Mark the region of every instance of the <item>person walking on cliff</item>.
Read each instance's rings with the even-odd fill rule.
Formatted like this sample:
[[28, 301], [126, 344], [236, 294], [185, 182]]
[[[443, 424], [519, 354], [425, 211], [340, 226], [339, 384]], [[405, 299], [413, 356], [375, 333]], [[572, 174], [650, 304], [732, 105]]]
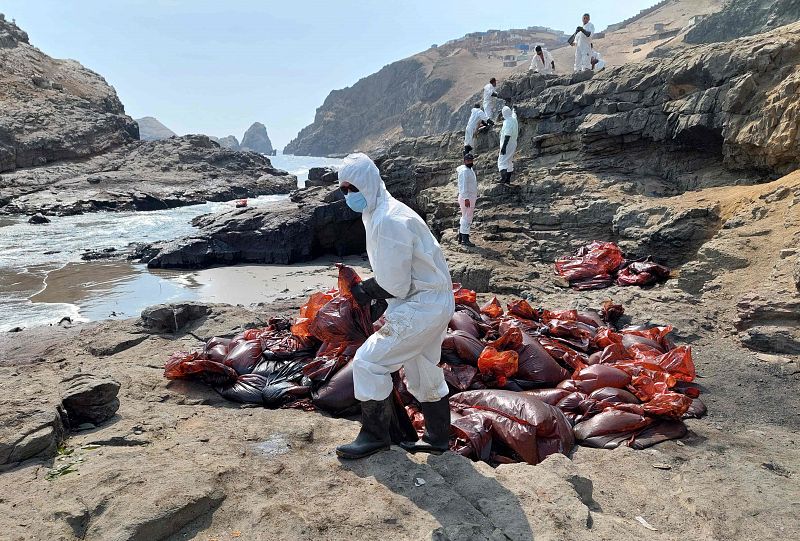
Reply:
[[480, 103], [475, 103], [473, 107], [465, 130], [464, 149], [464, 154], [470, 153], [473, 149], [475, 135], [476, 131], [481, 131], [492, 123], [488, 116], [481, 108]]
[[483, 92], [483, 99], [482, 103], [484, 111], [490, 120], [494, 120], [493, 116], [494, 110], [495, 98], [497, 97], [496, 88], [496, 80], [493, 76], [484, 87]]
[[391, 443], [390, 427], [393, 417], [391, 393], [393, 389], [391, 374], [403, 366], [409, 391], [421, 403], [426, 429], [421, 442], [402, 442], [401, 446], [409, 452], [441, 453], [449, 449], [450, 415], [447, 384], [440, 363], [442, 341], [455, 308], [450, 272], [441, 248], [423, 219], [411, 209], [390, 195], [375, 164], [363, 153], [348, 155], [338, 173], [340, 189], [345, 193], [346, 204], [353, 210], [361, 213], [366, 235], [366, 250], [375, 277], [363, 281], [352, 289], [353, 297], [362, 305], [383, 299], [388, 301], [384, 325], [358, 348], [352, 361], [355, 398], [361, 402], [361, 430], [353, 442], [336, 448], [337, 456], [346, 459], [358, 459], [388, 449]]
[[477, 199], [477, 178], [473, 168], [474, 164], [474, 159], [473, 154], [469, 153], [464, 155], [463, 160], [464, 163], [457, 168], [458, 188], [458, 200], [461, 212], [458, 234], [458, 243], [468, 247], [472, 247], [476, 246], [470, 241], [470, 231]]
[[508, 106], [504, 106], [502, 110], [502, 115], [504, 119], [502, 128], [500, 134], [500, 151], [498, 157], [498, 168], [500, 172], [501, 183], [507, 184], [510, 183], [514, 168], [513, 163], [513, 157], [516, 150], [519, 130], [516, 114]]
[[546, 75], [550, 75], [555, 74], [555, 64], [551, 53], [540, 45], [535, 46], [535, 53], [532, 59], [530, 68], [534, 73], [538, 73]]
[[575, 39], [572, 45], [576, 47], [575, 56], [574, 71], [578, 72], [592, 69], [591, 60], [591, 54], [590, 37], [595, 31], [593, 23], [590, 22], [590, 14], [584, 13], [582, 20], [582, 25], [576, 28]]

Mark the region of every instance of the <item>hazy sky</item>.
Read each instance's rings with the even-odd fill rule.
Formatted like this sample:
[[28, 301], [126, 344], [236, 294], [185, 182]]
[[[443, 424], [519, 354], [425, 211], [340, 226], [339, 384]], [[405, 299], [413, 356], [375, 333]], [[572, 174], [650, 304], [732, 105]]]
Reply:
[[199, 133], [221, 136], [232, 134], [240, 140], [244, 131], [253, 121], [263, 121], [275, 146], [281, 149], [303, 127], [313, 121], [316, 109], [331, 90], [349, 86], [387, 64], [469, 32], [539, 25], [573, 31], [583, 13], [588, 10], [598, 31], [653, 4], [657, 0], [601, 0], [541, 2], [526, 0], [483, 2], [468, 0], [412, 0], [391, 2], [334, 0], [276, 2], [263, 0], [0, 0], [0, 10], [29, 33], [32, 44], [56, 58], [72, 58], [104, 76], [116, 89], [127, 111], [132, 117], [154, 116], [178, 134]]

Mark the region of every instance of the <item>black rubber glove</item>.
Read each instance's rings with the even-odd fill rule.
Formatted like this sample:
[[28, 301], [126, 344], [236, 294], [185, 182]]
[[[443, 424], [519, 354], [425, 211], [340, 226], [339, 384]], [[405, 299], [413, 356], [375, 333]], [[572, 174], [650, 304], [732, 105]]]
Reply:
[[383, 300], [393, 298], [393, 296], [378, 285], [377, 281], [373, 278], [358, 283], [350, 289], [357, 303], [365, 306], [370, 304], [374, 300]]
[[493, 92], [491, 96], [494, 97], [498, 97], [498, 94], [494, 92]]
[[388, 307], [388, 303], [383, 299], [374, 301], [370, 308], [370, 321], [373, 323], [377, 321], [384, 313]]

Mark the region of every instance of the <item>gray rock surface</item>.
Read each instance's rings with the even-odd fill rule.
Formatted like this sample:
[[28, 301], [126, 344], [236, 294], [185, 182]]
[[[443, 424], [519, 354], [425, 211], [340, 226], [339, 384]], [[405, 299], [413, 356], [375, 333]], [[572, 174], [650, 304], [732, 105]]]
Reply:
[[99, 75], [87, 69], [75, 61], [53, 59], [29, 43], [27, 34], [10, 21], [0, 20], [0, 103], [0, 172], [41, 165], [65, 159], [86, 158], [138, 139], [139, 133], [135, 121], [126, 115], [114, 89]]
[[687, 33], [684, 39], [689, 43], [706, 43], [728, 41], [741, 37], [764, 32], [800, 20], [800, 2], [796, 0], [738, 0], [727, 2], [723, 9], [702, 19], [691, 29]]
[[42, 214], [41, 213], [37, 213], [35, 214], [29, 218], [28, 223], [33, 224], [43, 224], [50, 223], [50, 220]]
[[67, 162], [3, 174], [0, 180], [0, 189], [6, 198], [0, 204], [0, 213], [15, 214], [41, 212], [51, 215], [61, 215], [104, 210], [154, 210], [201, 203], [262, 195], [288, 193], [296, 187], [296, 177], [273, 167], [268, 158], [257, 154], [236, 152], [221, 148], [204, 135], [189, 135], [158, 141], [129, 143], [87, 160]]
[[65, 436], [64, 418], [56, 404], [48, 404], [46, 400], [38, 403], [33, 400], [20, 398], [7, 398], [0, 400], [0, 454], [0, 465], [22, 461], [37, 456], [52, 456]]
[[153, 117], [147, 116], [135, 120], [139, 127], [139, 131], [140, 139], [144, 141], [150, 141], [166, 139], [177, 135], [177, 134], [165, 126], [157, 119]]
[[269, 138], [266, 127], [261, 123], [255, 122], [247, 129], [244, 135], [240, 146], [241, 150], [249, 150], [263, 154], [271, 155], [273, 151], [272, 143]]

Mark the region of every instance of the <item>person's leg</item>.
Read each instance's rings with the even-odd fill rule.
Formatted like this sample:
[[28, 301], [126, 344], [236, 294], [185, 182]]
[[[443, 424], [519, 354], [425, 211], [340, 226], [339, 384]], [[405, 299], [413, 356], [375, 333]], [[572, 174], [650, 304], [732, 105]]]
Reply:
[[458, 198], [461, 205], [461, 212], [462, 214], [460, 222], [460, 227], [459, 231], [461, 235], [461, 243], [468, 247], [472, 247], [476, 246], [470, 241], [471, 224], [473, 220], [476, 199], [469, 199], [470, 206], [465, 206], [466, 199]]
[[447, 384], [444, 379], [443, 370], [437, 365], [441, 352], [441, 340], [432, 340], [420, 358], [404, 363], [404, 369], [406, 376], [409, 391], [419, 401], [425, 421], [425, 431], [421, 441], [413, 442], [402, 442], [400, 446], [412, 453], [421, 452], [428, 452], [438, 454], [447, 451], [449, 447], [450, 425], [450, 414]]

